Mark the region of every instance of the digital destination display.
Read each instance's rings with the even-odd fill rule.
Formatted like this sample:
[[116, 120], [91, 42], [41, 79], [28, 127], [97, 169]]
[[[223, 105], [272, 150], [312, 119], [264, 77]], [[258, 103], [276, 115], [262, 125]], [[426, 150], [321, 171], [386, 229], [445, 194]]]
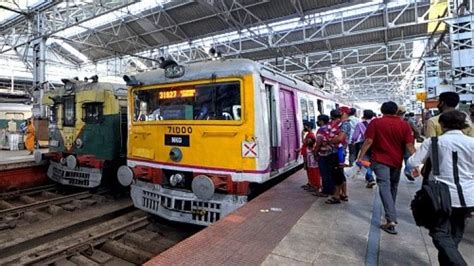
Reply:
[[181, 98], [192, 97], [195, 95], [196, 91], [195, 89], [177, 89], [173, 90], [159, 91], [159, 99], [170, 99]]

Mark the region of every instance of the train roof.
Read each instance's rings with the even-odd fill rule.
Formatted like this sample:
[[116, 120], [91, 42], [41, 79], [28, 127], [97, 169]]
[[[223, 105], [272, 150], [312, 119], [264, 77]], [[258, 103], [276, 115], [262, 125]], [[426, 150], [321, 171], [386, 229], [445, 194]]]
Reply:
[[12, 103], [1, 103], [0, 106], [0, 111], [4, 112], [8, 111], [27, 112], [31, 112], [32, 108], [32, 106], [31, 105]]
[[185, 81], [209, 79], [225, 77], [236, 77], [248, 74], [253, 74], [257, 73], [266, 78], [277, 81], [282, 84], [305, 91], [327, 98], [333, 98], [333, 95], [324, 92], [298, 79], [294, 78], [282, 73], [268, 68], [259, 63], [249, 59], [226, 59], [222, 60], [207, 61], [188, 64], [183, 64], [185, 71], [183, 76], [176, 78], [169, 78], [165, 76], [165, 71], [162, 69], [158, 69], [138, 74], [133, 76], [140, 84], [145, 86], [150, 85], [172, 83], [181, 81]]
[[113, 91], [115, 95], [122, 96], [126, 97], [127, 93], [127, 88], [125, 84], [112, 83], [108, 82], [89, 82], [79, 81], [70, 79], [66, 79], [63, 81], [69, 82], [74, 85], [74, 89], [72, 91], [67, 84], [63, 87], [57, 90], [49, 91], [49, 93], [60, 95], [66, 95], [70, 94], [74, 92], [90, 90], [108, 90]]

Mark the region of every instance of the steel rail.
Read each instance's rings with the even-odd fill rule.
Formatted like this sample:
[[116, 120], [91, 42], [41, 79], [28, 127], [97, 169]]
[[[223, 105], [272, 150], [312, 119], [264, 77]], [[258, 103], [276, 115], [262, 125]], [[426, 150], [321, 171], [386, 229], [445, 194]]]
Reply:
[[[3, 210], [0, 210], [0, 217], [4, 217], [8, 215], [12, 215], [38, 209], [44, 208], [50, 205], [64, 204], [69, 202], [75, 199], [82, 199], [89, 198], [95, 195], [87, 191], [83, 192], [77, 193], [70, 195], [64, 196], [50, 199], [33, 203], [28, 204], [16, 207]], [[104, 191], [97, 194], [105, 193], [107, 191]]]

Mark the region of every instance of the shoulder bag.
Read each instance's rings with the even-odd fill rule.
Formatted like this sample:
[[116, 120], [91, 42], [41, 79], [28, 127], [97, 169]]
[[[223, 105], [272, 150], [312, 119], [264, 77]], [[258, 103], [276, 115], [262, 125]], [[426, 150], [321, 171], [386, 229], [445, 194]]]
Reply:
[[422, 170], [423, 180], [422, 188], [418, 191], [417, 191], [415, 196], [411, 203], [411, 208], [414, 219], [417, 225], [425, 227], [429, 229], [433, 227], [437, 224], [440, 217], [450, 216], [451, 212], [451, 200], [449, 188], [446, 184], [438, 181], [430, 176], [430, 172], [432, 171], [435, 177], [440, 175], [439, 169], [438, 148], [438, 140], [436, 136], [431, 139], [431, 155], [425, 164], [425, 166]]

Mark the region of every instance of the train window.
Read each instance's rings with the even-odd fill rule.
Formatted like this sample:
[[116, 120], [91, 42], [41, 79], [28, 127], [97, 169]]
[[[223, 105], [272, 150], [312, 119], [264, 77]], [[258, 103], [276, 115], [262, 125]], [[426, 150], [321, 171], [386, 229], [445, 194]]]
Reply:
[[323, 100], [318, 99], [317, 102], [317, 107], [319, 114], [323, 114], [324, 113]]
[[312, 125], [313, 129], [315, 127], [316, 123], [316, 116], [314, 102], [312, 101], [307, 102], [309, 103], [309, 120]]
[[74, 126], [75, 124], [75, 100], [74, 96], [68, 96], [63, 98], [63, 106], [64, 114], [63, 125], [66, 126]]
[[307, 101], [306, 99], [300, 99], [301, 110], [302, 114], [303, 123], [309, 122], [308, 108]]
[[82, 114], [82, 118], [85, 123], [92, 124], [97, 123], [101, 123], [103, 119], [103, 104], [101, 103], [87, 103], [82, 105], [83, 110]]
[[5, 116], [6, 120], [24, 120], [25, 118], [23, 113], [6, 113]]
[[173, 120], [241, 120], [242, 114], [240, 88], [240, 82], [228, 82], [226, 83], [217, 83], [201, 85], [194, 85], [161, 89], [141, 90], [134, 92], [134, 112], [133, 117], [134, 121]]
[[50, 113], [49, 117], [50, 123], [56, 123], [58, 118], [58, 104], [53, 104], [53, 105], [49, 107], [49, 115]]

